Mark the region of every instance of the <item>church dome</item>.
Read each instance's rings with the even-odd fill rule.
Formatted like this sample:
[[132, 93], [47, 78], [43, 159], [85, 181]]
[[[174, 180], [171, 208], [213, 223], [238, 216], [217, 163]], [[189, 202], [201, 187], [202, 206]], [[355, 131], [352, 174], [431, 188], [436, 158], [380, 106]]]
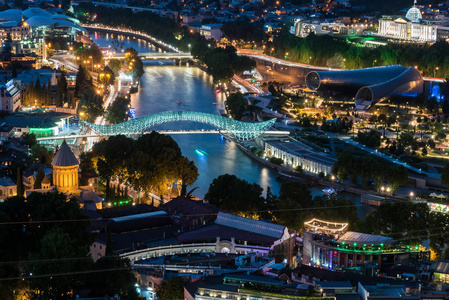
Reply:
[[65, 141], [61, 144], [61, 145], [60, 149], [59, 149], [54, 158], [52, 162], [51, 161], [52, 166], [60, 167], [64, 167], [73, 166], [79, 165], [79, 163], [72, 151]]
[[417, 7], [413, 6], [413, 7], [409, 9], [406, 15], [406, 18], [412, 22], [414, 23], [418, 23], [422, 19], [422, 15], [420, 11]]

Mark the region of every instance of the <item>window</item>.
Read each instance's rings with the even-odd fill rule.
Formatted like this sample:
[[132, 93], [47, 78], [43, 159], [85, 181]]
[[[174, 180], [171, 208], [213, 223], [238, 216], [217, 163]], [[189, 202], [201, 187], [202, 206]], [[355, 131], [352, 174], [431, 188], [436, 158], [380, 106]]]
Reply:
[[11, 188], [10, 188], [9, 192], [11, 196], [13, 193], [13, 192]]
[[210, 295], [210, 291], [209, 290], [205, 290], [204, 293], [205, 296], [209, 296]]
[[100, 249], [102, 249], [102, 246], [100, 244]]

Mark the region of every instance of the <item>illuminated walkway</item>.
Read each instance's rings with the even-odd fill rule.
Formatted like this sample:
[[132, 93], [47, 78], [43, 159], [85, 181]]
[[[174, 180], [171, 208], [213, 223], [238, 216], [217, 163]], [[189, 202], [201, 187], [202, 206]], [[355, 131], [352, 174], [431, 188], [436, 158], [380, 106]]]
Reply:
[[132, 135], [141, 134], [149, 128], [157, 125], [171, 122], [184, 121], [196, 122], [210, 125], [216, 128], [221, 132], [235, 139], [243, 141], [254, 139], [268, 130], [275, 123], [276, 119], [272, 119], [264, 122], [252, 123], [238, 121], [218, 115], [200, 112], [182, 111], [176, 112], [165, 112], [148, 115], [121, 123], [112, 125], [102, 125], [82, 122], [96, 133], [101, 136], [128, 135]]

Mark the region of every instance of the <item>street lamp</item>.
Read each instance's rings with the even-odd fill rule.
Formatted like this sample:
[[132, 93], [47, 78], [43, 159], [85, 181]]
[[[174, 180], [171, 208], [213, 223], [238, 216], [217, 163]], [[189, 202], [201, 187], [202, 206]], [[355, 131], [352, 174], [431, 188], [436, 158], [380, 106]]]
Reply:
[[439, 69], [439, 67], [435, 67], [434, 72], [434, 78], [436, 78], [436, 74]]
[[409, 192], [411, 193], [409, 194], [411, 199], [412, 200], [413, 200], [414, 194], [413, 192]]

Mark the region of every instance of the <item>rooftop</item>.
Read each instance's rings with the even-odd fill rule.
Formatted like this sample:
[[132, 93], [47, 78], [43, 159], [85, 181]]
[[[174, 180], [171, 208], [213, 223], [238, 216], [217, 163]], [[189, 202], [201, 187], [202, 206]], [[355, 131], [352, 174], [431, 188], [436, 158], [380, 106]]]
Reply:
[[68, 118], [72, 115], [69, 114], [57, 113], [50, 113], [31, 114], [23, 113], [17, 113], [9, 115], [2, 119], [2, 123], [7, 125], [12, 126], [23, 128], [31, 127], [38, 128], [52, 128], [57, 126], [57, 122], [61, 121], [61, 119]]
[[70, 148], [64, 140], [54, 158], [52, 162], [51, 161], [52, 166], [62, 167], [79, 165], [79, 162], [73, 153]]
[[439, 260], [436, 266], [435, 271], [436, 273], [440, 273], [449, 274], [449, 260], [448, 260], [443, 259]]
[[308, 146], [298, 141], [289, 140], [288, 142], [281, 140], [269, 140], [271, 141], [266, 141], [266, 143], [283, 151], [299, 157], [302, 157], [307, 159], [321, 164], [333, 166], [336, 162], [336, 159], [330, 156], [323, 153], [320, 153]]
[[272, 237], [277, 239], [281, 238], [283, 234], [286, 227], [284, 226], [268, 222], [260, 221], [252, 219], [246, 218], [231, 214], [222, 212], [219, 212], [215, 224], [221, 225], [237, 229], [242, 230], [248, 231], [253, 233], [267, 236]]
[[338, 243], [343, 243], [341, 242], [350, 243], [371, 244], [393, 243], [396, 241], [392, 239], [392, 238], [384, 236], [375, 235], [356, 232], [348, 231], [337, 240]]

